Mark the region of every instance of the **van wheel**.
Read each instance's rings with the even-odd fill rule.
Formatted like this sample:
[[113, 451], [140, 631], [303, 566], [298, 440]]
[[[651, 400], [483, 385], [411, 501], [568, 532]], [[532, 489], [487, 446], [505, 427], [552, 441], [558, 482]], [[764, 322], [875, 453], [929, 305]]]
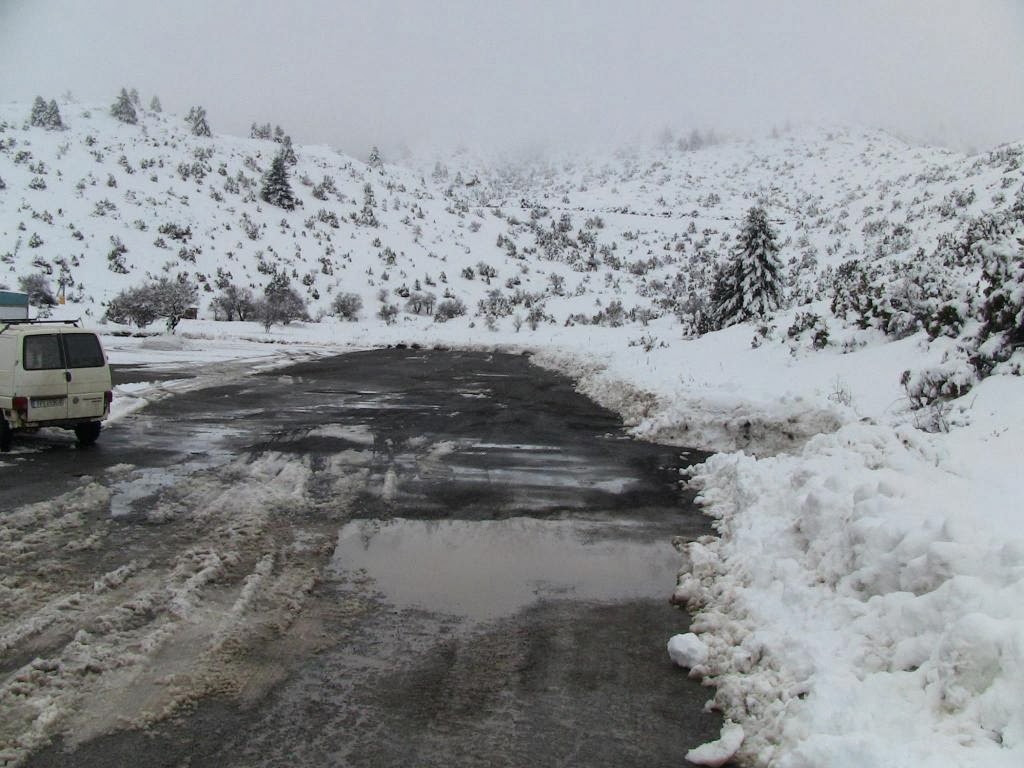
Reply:
[[89, 446], [96, 442], [101, 432], [101, 422], [88, 422], [90, 423], [81, 424], [75, 427], [74, 431], [79, 445], [83, 447]]
[[0, 414], [0, 452], [9, 452], [11, 447], [13, 431], [8, 424], [5, 418]]

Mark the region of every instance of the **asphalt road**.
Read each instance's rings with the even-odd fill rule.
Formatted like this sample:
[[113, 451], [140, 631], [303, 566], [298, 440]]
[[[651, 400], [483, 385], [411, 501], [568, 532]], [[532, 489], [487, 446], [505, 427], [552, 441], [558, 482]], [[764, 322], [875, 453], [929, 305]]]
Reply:
[[[677, 561], [670, 537], [708, 533], [705, 521], [679, 486], [679, 471], [691, 458], [675, 449], [628, 439], [616, 417], [572, 391], [571, 382], [530, 365], [521, 355], [383, 349], [321, 360], [156, 402], [105, 431], [95, 449], [78, 451], [70, 436], [50, 432], [19, 441], [4, 466], [3, 508], [11, 511], [59, 497], [78, 504], [73, 525], [50, 511], [35, 513], [53, 533], [18, 549], [11, 583], [27, 585], [1, 616], [39, 629], [0, 656], [0, 680], [7, 684], [38, 657], [61, 662], [39, 691], [62, 690], [53, 700], [66, 710], [43, 735], [25, 736], [33, 718], [21, 703], [10, 710], [0, 741], [22, 746], [27, 766], [679, 766], [687, 749], [717, 736], [720, 720], [702, 709], [710, 694], [669, 663], [666, 639], [686, 629], [687, 616], [668, 604]], [[100, 659], [73, 678], [83, 627]], [[84, 597], [69, 610], [50, 608], [74, 589]], [[53, 569], [44, 586], [30, 581], [45, 568]], [[121, 370], [121, 380], [148, 375], [142, 370]]]

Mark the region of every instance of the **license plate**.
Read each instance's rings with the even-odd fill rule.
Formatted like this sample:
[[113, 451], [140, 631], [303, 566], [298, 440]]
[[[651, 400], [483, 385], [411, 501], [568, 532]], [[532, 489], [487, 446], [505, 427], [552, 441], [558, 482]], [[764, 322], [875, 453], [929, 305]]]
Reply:
[[37, 399], [35, 398], [30, 401], [33, 408], [41, 408], [58, 407], [63, 406], [65, 402], [65, 398], [41, 398]]

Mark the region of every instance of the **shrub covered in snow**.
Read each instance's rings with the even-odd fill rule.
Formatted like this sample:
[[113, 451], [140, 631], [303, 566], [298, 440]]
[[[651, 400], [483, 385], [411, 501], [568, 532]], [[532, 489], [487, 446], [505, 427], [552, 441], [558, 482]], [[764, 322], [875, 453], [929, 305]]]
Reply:
[[332, 302], [332, 307], [336, 316], [343, 319], [351, 321], [357, 320], [363, 307], [363, 300], [358, 294], [352, 293], [339, 293]]
[[108, 303], [105, 314], [106, 319], [119, 323], [133, 323], [141, 328], [159, 318], [165, 318], [168, 331], [173, 332], [183, 318], [195, 307], [198, 296], [197, 285], [186, 278], [172, 280], [165, 276], [133, 288], [122, 290]]
[[444, 322], [466, 314], [467, 309], [464, 302], [458, 298], [443, 299], [437, 306], [434, 316], [435, 320], [439, 322]]

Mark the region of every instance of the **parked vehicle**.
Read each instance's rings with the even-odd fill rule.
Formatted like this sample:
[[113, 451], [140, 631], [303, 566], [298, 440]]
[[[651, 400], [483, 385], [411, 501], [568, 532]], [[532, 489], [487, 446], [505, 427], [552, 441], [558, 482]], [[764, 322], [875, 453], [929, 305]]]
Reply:
[[37, 429], [43, 427], [59, 427], [74, 431], [79, 445], [88, 446], [96, 441], [101, 431], [101, 422], [108, 417], [112, 398], [111, 373], [98, 335], [80, 327], [77, 321], [0, 320], [0, 451], [9, 451], [14, 431]]

